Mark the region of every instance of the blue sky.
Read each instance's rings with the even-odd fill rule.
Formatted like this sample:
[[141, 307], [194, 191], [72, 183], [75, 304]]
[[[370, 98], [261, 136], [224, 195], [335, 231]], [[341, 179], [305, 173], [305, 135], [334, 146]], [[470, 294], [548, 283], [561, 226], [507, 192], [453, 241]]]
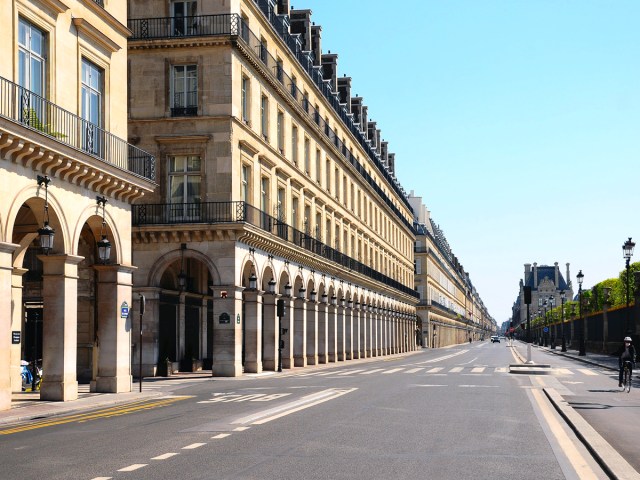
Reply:
[[[338, 54], [338, 75], [352, 76], [352, 93], [362, 96], [396, 159], [397, 176], [404, 188], [420, 195], [470, 276], [487, 308], [499, 324], [509, 318], [526, 262], [550, 265], [559, 261], [563, 275], [568, 261], [576, 293], [575, 275], [582, 269], [586, 289], [604, 279], [614, 277], [624, 268], [621, 246], [629, 236], [640, 242], [640, 195], [638, 189], [640, 162], [640, 0], [403, 0], [292, 0], [294, 8], [313, 10], [312, 20], [322, 27], [322, 51]], [[640, 260], [640, 243], [634, 259]]]

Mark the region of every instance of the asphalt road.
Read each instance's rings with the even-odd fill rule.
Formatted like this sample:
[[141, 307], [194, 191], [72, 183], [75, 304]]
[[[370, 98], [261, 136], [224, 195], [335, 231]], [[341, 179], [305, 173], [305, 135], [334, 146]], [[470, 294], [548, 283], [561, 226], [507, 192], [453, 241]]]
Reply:
[[425, 350], [399, 358], [348, 362], [326, 367], [298, 369], [289, 372], [231, 379], [206, 379], [183, 384], [161, 397], [135, 405], [113, 407], [77, 416], [60, 417], [15, 426], [14, 432], [0, 436], [1, 479], [12, 479], [260, 479], [393, 478], [478, 479], [513, 478], [524, 479], [605, 478], [567, 428], [557, 424], [558, 418], [546, 402], [534, 377], [508, 374], [508, 365], [515, 361], [507, 345], [484, 342], [438, 350]]

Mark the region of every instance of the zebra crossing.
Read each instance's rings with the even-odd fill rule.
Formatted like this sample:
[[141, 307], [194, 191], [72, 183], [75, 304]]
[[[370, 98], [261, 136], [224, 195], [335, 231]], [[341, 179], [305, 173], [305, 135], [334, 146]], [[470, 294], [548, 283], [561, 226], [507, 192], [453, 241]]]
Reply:
[[[300, 377], [346, 377], [364, 375], [382, 375], [405, 374], [442, 376], [452, 374], [478, 376], [497, 374], [509, 374], [509, 367], [471, 366], [437, 367], [427, 367], [401, 366], [403, 367], [365, 369], [329, 370], [303, 371], [295, 373], [293, 371], [291, 376]], [[572, 369], [562, 368], [556, 368], [551, 371], [552, 375], [563, 376], [581, 375], [590, 376], [595, 376], [601, 373], [585, 368], [576, 368]]]
[[[185, 384], [190, 384], [203, 381], [207, 381], [211, 379], [211, 377], [190, 378], [184, 378], [178, 379], [172, 378], [168, 378], [164, 380], [155, 380], [156, 377], [143, 380], [143, 390], [147, 391], [154, 390], [161, 390], [167, 387], [173, 387]], [[90, 390], [90, 384], [81, 383], [83, 384], [78, 384], [78, 393], [87, 396], [93, 394]], [[137, 391], [139, 384], [136, 380], [132, 385], [132, 390]], [[98, 393], [94, 393], [95, 395], [99, 395]]]

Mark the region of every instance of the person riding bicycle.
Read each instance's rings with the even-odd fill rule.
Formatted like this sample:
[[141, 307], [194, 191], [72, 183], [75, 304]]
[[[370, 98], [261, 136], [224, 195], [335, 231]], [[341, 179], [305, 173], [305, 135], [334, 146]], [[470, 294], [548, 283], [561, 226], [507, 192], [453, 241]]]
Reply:
[[624, 366], [625, 362], [630, 362], [630, 375], [635, 367], [636, 358], [635, 349], [632, 343], [632, 339], [628, 336], [624, 338], [624, 347], [622, 348], [622, 352], [619, 357], [619, 387], [622, 387], [623, 374], [624, 370]]

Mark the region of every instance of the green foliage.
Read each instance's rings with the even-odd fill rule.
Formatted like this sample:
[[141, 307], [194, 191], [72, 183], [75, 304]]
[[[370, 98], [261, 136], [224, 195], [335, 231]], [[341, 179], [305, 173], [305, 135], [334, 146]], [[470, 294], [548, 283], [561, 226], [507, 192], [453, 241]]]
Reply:
[[54, 127], [49, 123], [45, 123], [41, 121], [35, 109], [34, 108], [30, 108], [24, 112], [26, 119], [25, 117], [23, 121], [33, 128], [34, 128], [46, 134], [56, 138], [64, 138], [67, 136], [60, 132], [55, 131]]

